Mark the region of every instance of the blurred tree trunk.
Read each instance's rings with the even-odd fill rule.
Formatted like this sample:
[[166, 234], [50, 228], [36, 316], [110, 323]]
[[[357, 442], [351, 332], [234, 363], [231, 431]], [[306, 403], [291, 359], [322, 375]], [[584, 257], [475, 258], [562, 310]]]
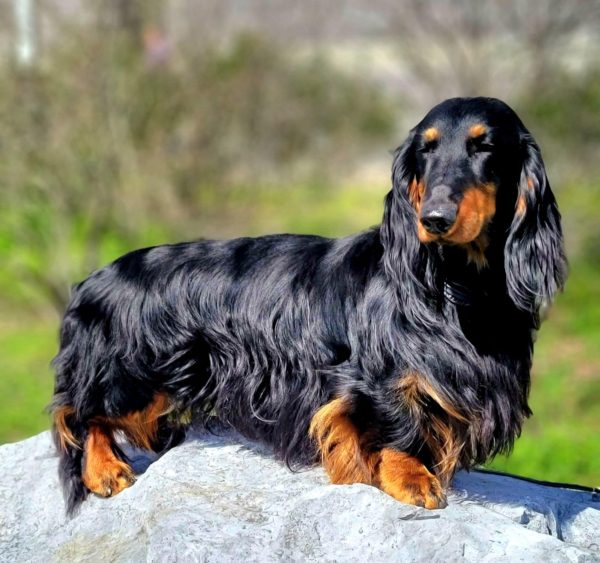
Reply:
[[116, 23], [118, 28], [124, 30], [130, 37], [133, 42], [140, 42], [143, 33], [145, 9], [146, 2], [142, 0], [112, 0]]
[[17, 64], [22, 67], [28, 67], [34, 64], [38, 54], [40, 28], [38, 22], [38, 4], [37, 0], [13, 0], [15, 35], [14, 45]]
[[104, 28], [109, 30], [123, 33], [130, 41], [134, 45], [142, 46], [145, 33], [149, 26], [163, 28], [165, 21], [165, 15], [168, 10], [168, 2], [164, 0], [99, 0], [94, 6], [96, 21]]

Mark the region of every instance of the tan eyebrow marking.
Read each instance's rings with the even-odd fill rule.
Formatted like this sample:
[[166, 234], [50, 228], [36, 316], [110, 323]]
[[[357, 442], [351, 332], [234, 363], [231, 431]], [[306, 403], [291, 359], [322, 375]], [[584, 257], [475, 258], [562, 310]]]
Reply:
[[487, 132], [487, 127], [484, 125], [480, 123], [474, 125], [469, 128], [469, 135], [471, 138], [475, 138], [479, 137], [483, 135]]
[[425, 140], [429, 142], [434, 141], [439, 139], [440, 135], [440, 133], [438, 129], [434, 127], [430, 127], [424, 131], [422, 135]]

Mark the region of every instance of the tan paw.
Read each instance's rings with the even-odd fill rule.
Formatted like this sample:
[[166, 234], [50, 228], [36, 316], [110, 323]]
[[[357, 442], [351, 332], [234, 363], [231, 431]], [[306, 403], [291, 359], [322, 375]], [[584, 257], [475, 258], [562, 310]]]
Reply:
[[405, 453], [385, 448], [381, 453], [381, 461], [379, 471], [380, 488], [389, 495], [402, 502], [430, 509], [445, 508], [447, 504], [446, 496], [439, 480], [417, 459]]
[[114, 496], [135, 482], [135, 476], [130, 466], [116, 457], [112, 447], [112, 436], [102, 426], [90, 426], [89, 434], [85, 444], [85, 459], [82, 477], [84, 485], [91, 491], [101, 496], [106, 497]]
[[83, 477], [83, 481], [86, 487], [94, 493], [104, 497], [108, 497], [113, 496], [132, 485], [136, 479], [132, 469], [125, 463], [116, 459], [111, 459], [98, 463], [98, 459], [94, 462], [92, 467], [88, 467], [87, 462]]

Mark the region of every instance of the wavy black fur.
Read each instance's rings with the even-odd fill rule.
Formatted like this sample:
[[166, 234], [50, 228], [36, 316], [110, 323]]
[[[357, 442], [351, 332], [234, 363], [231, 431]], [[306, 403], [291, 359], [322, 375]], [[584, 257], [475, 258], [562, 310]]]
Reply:
[[[57, 376], [52, 409], [68, 406], [74, 411], [67, 422], [77, 441], [85, 442], [87, 422], [97, 416], [117, 417], [146, 407], [156, 392], [166, 392], [179, 413], [190, 411], [204, 423], [212, 417], [250, 437], [267, 443], [291, 466], [315, 463], [316, 450], [307, 433], [311, 418], [318, 408], [336, 395], [349, 398], [353, 419], [373, 448], [390, 447], [413, 453], [426, 462], [432, 457], [423, 440], [421, 427], [397, 396], [398, 379], [409, 370], [420, 373], [438, 393], [470, 419], [461, 464], [479, 463], [510, 448], [530, 412], [527, 403], [533, 332], [538, 326], [538, 309], [563, 286], [566, 271], [558, 211], [547, 180], [538, 147], [516, 115], [504, 103], [488, 98], [450, 99], [432, 110], [396, 152], [393, 165], [393, 188], [386, 198], [382, 226], [341, 239], [299, 235], [281, 235], [220, 241], [201, 241], [143, 249], [125, 255], [76, 286], [62, 325], [60, 351], [54, 362]], [[428, 175], [419, 161], [417, 133], [432, 122], [456, 128], [474, 118], [501, 134], [485, 172], [498, 186], [496, 215], [488, 228], [487, 268], [476, 268], [459, 245], [422, 244], [417, 237], [417, 214], [407, 194], [410, 180]], [[61, 455], [60, 473], [70, 513], [86, 496], [81, 480], [82, 451], [69, 445]], [[514, 215], [518, 195], [527, 197], [528, 212], [521, 216]], [[464, 173], [448, 165], [451, 175]]]

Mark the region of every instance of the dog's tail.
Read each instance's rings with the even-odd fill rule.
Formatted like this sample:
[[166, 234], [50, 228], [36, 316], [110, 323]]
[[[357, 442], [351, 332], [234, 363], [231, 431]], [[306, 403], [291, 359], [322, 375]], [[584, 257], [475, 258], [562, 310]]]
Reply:
[[75, 400], [78, 388], [83, 384], [89, 384], [89, 380], [79, 374], [88, 374], [88, 366], [82, 362], [87, 355], [86, 330], [74, 313], [68, 309], [61, 325], [60, 340], [60, 349], [52, 364], [56, 373], [55, 389], [52, 401], [48, 407], [52, 420], [52, 435], [59, 457], [58, 473], [64, 496], [67, 514], [72, 517], [89, 493], [82, 480], [84, 457], [84, 450], [88, 432], [87, 423], [88, 418], [84, 418]]
[[55, 445], [59, 454], [59, 479], [61, 483], [64, 495], [67, 515], [73, 516], [89, 493], [82, 480], [82, 471], [84, 459], [84, 446], [87, 435], [87, 427], [77, 419], [75, 409], [70, 405], [61, 403], [61, 394], [56, 394], [51, 408], [53, 420], [52, 432]]

